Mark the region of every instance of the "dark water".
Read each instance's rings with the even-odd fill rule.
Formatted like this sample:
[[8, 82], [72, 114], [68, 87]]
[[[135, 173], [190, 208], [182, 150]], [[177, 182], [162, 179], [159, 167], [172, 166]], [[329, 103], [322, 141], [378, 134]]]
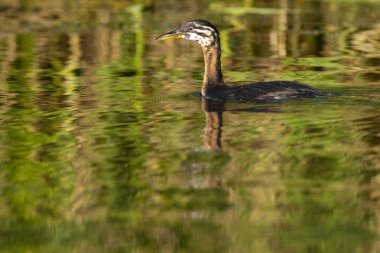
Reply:
[[[0, 7], [0, 156], [0, 252], [323, 252], [380, 252], [380, 1], [195, 1], [47, 1], [19, 1], [3, 0]], [[203, 59], [199, 46], [186, 41], [153, 41], [157, 35], [175, 28], [184, 21], [196, 18], [210, 19], [220, 30], [223, 54], [222, 59], [225, 79], [232, 83], [242, 84], [256, 80], [297, 80], [321, 89], [337, 91], [343, 95], [335, 98], [263, 104], [229, 102], [220, 110], [211, 110], [212, 106], [192, 94], [200, 89], [203, 76]]]

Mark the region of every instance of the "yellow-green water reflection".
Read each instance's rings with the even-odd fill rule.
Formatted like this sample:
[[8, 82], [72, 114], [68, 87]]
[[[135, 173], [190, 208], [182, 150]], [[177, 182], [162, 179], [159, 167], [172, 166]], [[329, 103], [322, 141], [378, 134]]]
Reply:
[[[380, 151], [380, 2], [376, 1], [155, 1], [12, 1], [4, 0], [0, 5], [0, 145], [0, 252], [378, 252], [380, 248], [380, 193], [379, 189]], [[209, 105], [191, 93], [200, 90], [203, 74], [203, 61], [200, 48], [186, 41], [156, 42], [154, 37], [194, 17], [208, 19], [220, 28], [223, 51], [222, 59], [225, 79], [235, 83], [280, 79], [301, 81], [319, 88], [339, 91], [342, 96], [326, 100], [292, 101], [272, 104], [230, 103], [223, 105]]]

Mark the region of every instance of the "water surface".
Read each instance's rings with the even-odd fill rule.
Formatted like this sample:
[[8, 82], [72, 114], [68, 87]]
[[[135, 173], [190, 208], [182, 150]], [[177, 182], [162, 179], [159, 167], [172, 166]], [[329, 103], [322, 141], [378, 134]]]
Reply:
[[[56, 1], [5, 1], [0, 4], [0, 213], [0, 252], [325, 252], [380, 252], [380, 245], [380, 89], [380, 1], [355, 1], [205, 1]], [[200, 47], [187, 41], [154, 41], [155, 37], [176, 27], [187, 19], [203, 18], [212, 21], [220, 30], [224, 76], [228, 82], [236, 84], [268, 80], [294, 80], [307, 83], [315, 87], [340, 93], [339, 97], [269, 103], [231, 102], [213, 105], [192, 94], [199, 91], [203, 77], [203, 57]]]

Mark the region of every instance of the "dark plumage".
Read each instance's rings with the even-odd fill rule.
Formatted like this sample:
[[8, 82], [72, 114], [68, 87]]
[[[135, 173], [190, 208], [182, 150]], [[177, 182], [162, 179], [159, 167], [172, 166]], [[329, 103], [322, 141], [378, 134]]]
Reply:
[[187, 22], [177, 29], [162, 35], [155, 39], [159, 40], [180, 38], [198, 42], [201, 46], [204, 54], [205, 68], [204, 78], [202, 88], [202, 96], [208, 99], [227, 100], [245, 100], [264, 101], [278, 99], [313, 98], [317, 97], [333, 95], [333, 93], [321, 91], [315, 89], [305, 84], [291, 81], [281, 81], [259, 82], [249, 84], [241, 86], [232, 86], [225, 84], [222, 73], [220, 60], [221, 50], [218, 30], [209, 22], [205, 20], [193, 20]]

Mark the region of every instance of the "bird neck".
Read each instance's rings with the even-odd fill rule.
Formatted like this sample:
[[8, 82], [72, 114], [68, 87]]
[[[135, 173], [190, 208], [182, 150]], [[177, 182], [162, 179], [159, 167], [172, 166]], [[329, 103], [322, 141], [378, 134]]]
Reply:
[[223, 76], [221, 70], [221, 60], [220, 62], [221, 50], [218, 42], [214, 44], [215, 45], [202, 47], [204, 56], [205, 68], [204, 78], [203, 82], [202, 91], [202, 95], [206, 97], [209, 94], [217, 91], [222, 86], [226, 86], [223, 80]]

